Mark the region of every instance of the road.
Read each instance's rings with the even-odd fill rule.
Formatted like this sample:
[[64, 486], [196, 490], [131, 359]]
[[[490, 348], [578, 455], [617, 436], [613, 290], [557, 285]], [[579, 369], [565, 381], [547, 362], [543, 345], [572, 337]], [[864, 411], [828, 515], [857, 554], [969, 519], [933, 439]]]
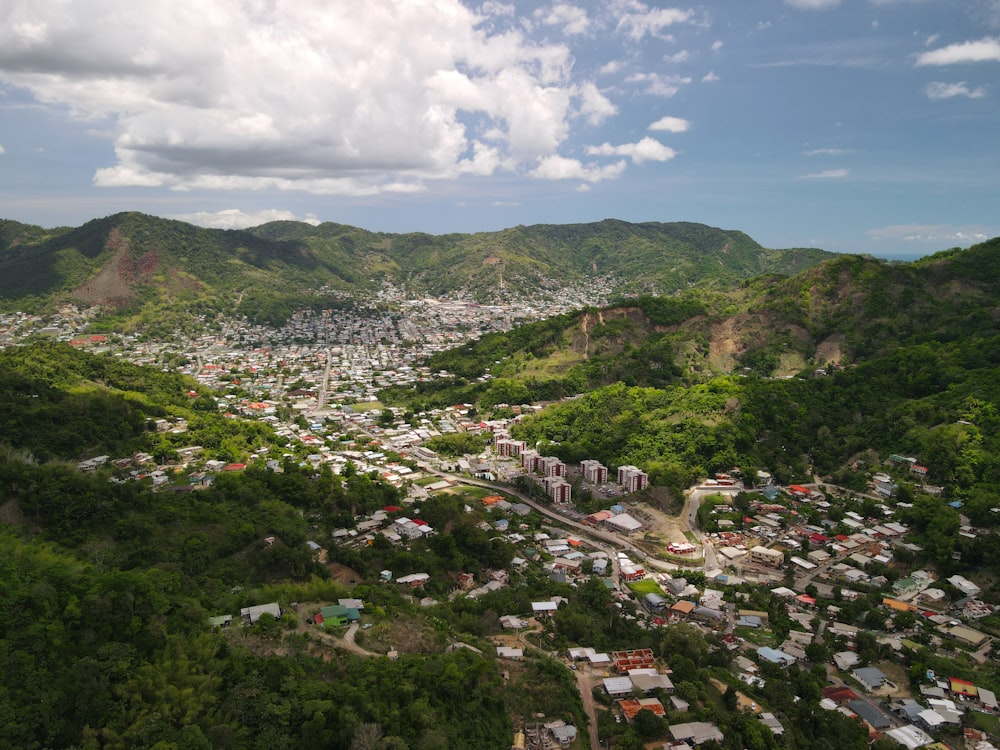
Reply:
[[488, 481], [456, 476], [452, 474], [437, 470], [426, 464], [420, 464], [421, 469], [427, 472], [446, 479], [464, 484], [502, 492], [516, 497], [544, 516], [557, 521], [578, 531], [585, 537], [598, 540], [629, 553], [636, 559], [666, 565], [671, 564], [649, 557], [646, 553], [628, 541], [617, 535], [581, 523], [567, 517], [539, 503], [530, 497], [510, 486]]
[[602, 750], [598, 732], [598, 722], [595, 702], [593, 694], [593, 689], [599, 679], [582, 670], [577, 670], [576, 677], [578, 688], [580, 692], [583, 707], [589, 719], [588, 725], [591, 743], [591, 750]]
[[[592, 750], [602, 750], [598, 735], [598, 722], [595, 703], [593, 695], [593, 687], [597, 684], [599, 679], [591, 674], [588, 668], [575, 670], [575, 676], [580, 694], [583, 707], [588, 717], [588, 724]], [[549, 656], [553, 655], [540, 646], [543, 627], [535, 618], [529, 618], [530, 628], [518, 633], [518, 640], [528, 649], [538, 650]]]
[[360, 625], [356, 621], [344, 632], [343, 636], [338, 636], [320, 626], [309, 624], [304, 613], [313, 612], [319, 608], [319, 603], [299, 603], [299, 611], [303, 613], [298, 619], [297, 631], [319, 639], [326, 642], [335, 647], [342, 648], [358, 655], [366, 657], [379, 657], [384, 655], [364, 649], [356, 643], [355, 637]]
[[[493, 490], [499, 490], [516, 497], [544, 516], [556, 521], [577, 531], [597, 546], [610, 553], [613, 569], [617, 573], [615, 550], [623, 550], [645, 562], [648, 567], [655, 567], [665, 570], [677, 570], [677, 565], [650, 556], [620, 536], [599, 530], [566, 517], [539, 503], [525, 494], [509, 486], [487, 481], [462, 477], [439, 471], [426, 464], [420, 464], [424, 471], [449, 480]], [[689, 491], [681, 518], [686, 521], [690, 530], [702, 545], [704, 550], [705, 570], [717, 569], [717, 557], [713, 545], [697, 527], [697, 511], [701, 500], [705, 495], [742, 492], [741, 487], [696, 487]], [[602, 750], [598, 734], [598, 723], [593, 691], [597, 678], [583, 670], [577, 670], [575, 675], [583, 706], [588, 716], [591, 750]], [[528, 638], [542, 632], [542, 627], [535, 621], [532, 628], [519, 634], [519, 640], [525, 647], [545, 651], [536, 638], [534, 643]]]
[[697, 522], [697, 514], [702, 499], [707, 496], [720, 494], [733, 496], [738, 493], [743, 491], [743, 487], [735, 486], [715, 486], [709, 487], [699, 486], [693, 488], [688, 491], [681, 517], [687, 521], [688, 528], [702, 546], [703, 550], [704, 566], [705, 571], [716, 570], [720, 569], [714, 545], [699, 528]]
[[323, 410], [326, 404], [326, 401], [329, 390], [329, 378], [332, 366], [332, 355], [328, 349], [323, 375], [316, 399], [316, 403], [307, 413], [314, 414]]

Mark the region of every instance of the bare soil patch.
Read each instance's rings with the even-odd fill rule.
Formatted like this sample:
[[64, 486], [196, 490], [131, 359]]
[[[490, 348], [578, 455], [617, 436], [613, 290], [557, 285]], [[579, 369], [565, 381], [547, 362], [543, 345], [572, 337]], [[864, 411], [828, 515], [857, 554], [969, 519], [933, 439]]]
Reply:
[[339, 583], [350, 586], [355, 584], [362, 579], [361, 574], [348, 566], [335, 562], [327, 563], [327, 569], [331, 578]]

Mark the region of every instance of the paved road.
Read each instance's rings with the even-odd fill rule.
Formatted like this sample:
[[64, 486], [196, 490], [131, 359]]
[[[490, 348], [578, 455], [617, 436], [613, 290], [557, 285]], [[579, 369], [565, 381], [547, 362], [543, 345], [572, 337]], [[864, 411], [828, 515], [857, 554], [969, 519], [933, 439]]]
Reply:
[[733, 496], [743, 491], [743, 487], [733, 486], [725, 486], [709, 487], [699, 486], [688, 490], [684, 507], [681, 514], [681, 518], [687, 521], [689, 529], [703, 547], [704, 567], [705, 571], [715, 570], [719, 569], [718, 560], [714, 545], [699, 528], [697, 522], [697, 513], [702, 499], [707, 496], [721, 494]]
[[588, 538], [599, 540], [631, 554], [637, 560], [665, 563], [648, 557], [646, 553], [622, 537], [573, 520], [539, 503], [531, 497], [508, 485], [488, 481], [456, 476], [452, 474], [437, 470], [426, 464], [420, 464], [421, 468], [431, 474], [460, 483], [502, 492], [515, 496], [541, 514], [572, 528]]

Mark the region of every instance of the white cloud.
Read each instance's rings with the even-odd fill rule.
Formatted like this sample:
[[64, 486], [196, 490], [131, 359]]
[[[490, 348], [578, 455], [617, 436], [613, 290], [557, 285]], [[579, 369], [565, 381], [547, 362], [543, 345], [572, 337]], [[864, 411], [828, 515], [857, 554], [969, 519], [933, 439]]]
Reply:
[[714, 51], [718, 51], [724, 46], [724, 42], [720, 40], [717, 40], [712, 43], [711, 48]]
[[809, 156], [842, 155], [850, 153], [850, 150], [837, 148], [816, 148], [818, 149], [813, 149], [802, 152], [804, 156]]
[[824, 10], [837, 7], [840, 3], [840, 0], [785, 0], [786, 4], [794, 8], [805, 10]]
[[948, 65], [962, 63], [993, 61], [1000, 61], [1000, 40], [988, 37], [977, 41], [970, 41], [948, 45], [938, 49], [923, 53], [917, 57], [916, 66], [935, 65]]
[[676, 157], [676, 151], [651, 137], [645, 137], [638, 142], [614, 146], [608, 143], [597, 146], [587, 146], [587, 154], [598, 156], [621, 156], [631, 158], [634, 163], [639, 164], [646, 161], [668, 161]]
[[557, 155], [553, 155], [541, 159], [537, 167], [528, 174], [536, 178], [553, 180], [578, 179], [588, 182], [596, 182], [619, 177], [626, 170], [626, 162], [621, 160], [613, 164], [602, 166], [593, 164], [585, 165], [578, 160]]
[[706, 75], [702, 77], [701, 82], [715, 82], [720, 80], [720, 78], [714, 71], [710, 71]]
[[0, 155], [2, 155], [6, 153], [5, 148], [0, 143]]
[[619, 60], [612, 60], [599, 67], [599, 74], [606, 75], [614, 74], [623, 69], [624, 63]]
[[690, 53], [685, 49], [671, 55], [666, 55], [662, 58], [665, 62], [674, 64], [684, 62], [690, 58]]
[[986, 97], [986, 90], [982, 87], [977, 87], [970, 89], [964, 81], [957, 83], [931, 82], [927, 84], [925, 92], [929, 99], [934, 100], [942, 100], [960, 96], [976, 99]]
[[934, 33], [927, 38], [924, 42], [925, 46], [930, 46], [935, 43], [940, 39], [940, 33]]
[[535, 12], [535, 18], [545, 25], [561, 27], [564, 33], [568, 35], [586, 34], [590, 27], [590, 20], [585, 10], [569, 4], [558, 3], [547, 9], [540, 9]]
[[663, 38], [665, 28], [677, 24], [685, 23], [691, 20], [693, 16], [693, 11], [674, 8], [652, 8], [643, 3], [636, 0], [619, 0], [615, 4], [618, 15], [617, 29], [637, 41], [648, 35]]
[[[420, 191], [426, 181], [503, 170], [520, 172], [560, 153], [580, 119], [596, 124], [618, 110], [594, 85], [573, 78], [574, 59], [568, 46], [528, 39], [510, 4], [490, 1], [473, 11], [457, 0], [428, 2], [315, 0], [279, 3], [250, 0], [175, 0], [170, 3], [132, 3], [121, 0], [76, 0], [71, 3], [39, 3], [34, 0], [7, 0], [0, 30], [0, 84], [28, 90], [39, 103], [67, 107], [75, 116], [109, 123], [116, 161], [95, 172], [94, 183], [107, 186], [162, 186], [174, 189], [300, 190], [326, 194], [369, 194]], [[632, 36], [651, 34], [688, 18], [690, 11], [655, 10], [628, 0], [618, 24]], [[560, 1], [541, 20], [578, 34], [587, 22], [586, 13]]]
[[480, 6], [479, 11], [482, 15], [502, 17], [507, 16], [512, 17], [516, 15], [516, 8], [514, 4], [504, 3], [493, 0], [488, 0]]
[[832, 169], [814, 173], [807, 174], [800, 176], [800, 179], [817, 179], [821, 180], [828, 179], [837, 179], [849, 177], [850, 169], [839, 168], [841, 169]]
[[904, 224], [902, 225], [892, 225], [868, 230], [867, 234], [875, 240], [906, 241], [911, 242], [951, 242], [974, 243], [983, 242], [996, 234], [998, 230], [975, 225], [957, 227], [949, 224]]
[[656, 131], [666, 131], [674, 133], [680, 133], [685, 132], [690, 128], [691, 124], [688, 120], [671, 116], [666, 116], [649, 125], [649, 129]]
[[585, 116], [590, 124], [598, 124], [618, 112], [617, 107], [599, 91], [593, 83], [585, 83], [580, 86], [578, 92], [580, 103], [580, 113]]
[[677, 75], [653, 73], [638, 73], [629, 76], [625, 79], [627, 83], [646, 83], [645, 93], [658, 96], [672, 97], [679, 91], [681, 86], [691, 84], [691, 78]]
[[166, 217], [209, 228], [232, 229], [240, 229], [252, 227], [274, 221], [297, 221], [307, 223], [315, 226], [321, 223], [315, 216], [309, 215], [303, 219], [288, 211], [273, 209], [266, 209], [254, 212], [245, 212], [238, 209], [226, 209], [215, 212], [199, 212], [183, 214], [176, 214]]

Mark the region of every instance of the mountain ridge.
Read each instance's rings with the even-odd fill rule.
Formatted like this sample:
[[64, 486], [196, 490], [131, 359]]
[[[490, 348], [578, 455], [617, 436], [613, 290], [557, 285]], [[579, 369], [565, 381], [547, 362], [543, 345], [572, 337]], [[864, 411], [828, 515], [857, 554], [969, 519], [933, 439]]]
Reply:
[[198, 303], [221, 312], [255, 315], [254, 305], [264, 298], [280, 297], [305, 307], [315, 302], [317, 292], [371, 291], [387, 281], [415, 296], [461, 295], [480, 301], [507, 299], [529, 288], [553, 289], [603, 278], [615, 293], [675, 294], [693, 286], [731, 285], [760, 274], [800, 271], [833, 255], [819, 249], [766, 249], [744, 233], [688, 222], [647, 222], [636, 224], [613, 219], [584, 224], [518, 226], [494, 232], [434, 235], [422, 233], [388, 234], [335, 223], [311, 224], [281, 221], [241, 230], [206, 229], [183, 222], [130, 212], [92, 220], [78, 227], [47, 229], [10, 221], [0, 221], [0, 306], [7, 309], [25, 307], [35, 310], [67, 302], [99, 305], [132, 314], [150, 305], [173, 310]]

